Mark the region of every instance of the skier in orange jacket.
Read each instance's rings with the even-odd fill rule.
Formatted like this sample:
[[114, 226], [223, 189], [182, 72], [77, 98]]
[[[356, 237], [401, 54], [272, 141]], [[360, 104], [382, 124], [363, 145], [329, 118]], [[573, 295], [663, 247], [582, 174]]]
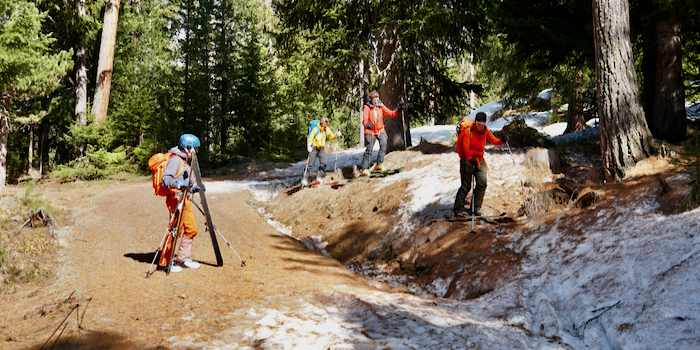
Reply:
[[[468, 119], [463, 119], [458, 127], [458, 137], [456, 145], [456, 151], [460, 157], [460, 163], [461, 185], [457, 193], [454, 205], [454, 213], [455, 217], [465, 217], [470, 215], [479, 216], [485, 215], [481, 210], [481, 208], [487, 185], [487, 178], [488, 168], [483, 157], [486, 139], [495, 146], [506, 144], [508, 135], [504, 134], [502, 139], [496, 138], [486, 126], [486, 114], [482, 112], [477, 112], [474, 120]], [[472, 176], [476, 177], [476, 184], [472, 196], [474, 207], [474, 213], [469, 213], [465, 208], [465, 200], [468, 193], [470, 192], [472, 184]]]
[[369, 175], [369, 167], [375, 141], [379, 139], [380, 148], [378, 153], [376, 170], [384, 170], [383, 163], [387, 145], [387, 135], [384, 126], [383, 117], [385, 116], [393, 118], [399, 115], [398, 111], [389, 109], [381, 102], [378, 92], [374, 91], [368, 95], [369, 101], [363, 108], [363, 118], [362, 123], [365, 128], [364, 133], [366, 147], [361, 164], [362, 175]]
[[[166, 188], [176, 189], [193, 193], [197, 192], [201, 189], [196, 185], [189, 185], [195, 182], [189, 162], [200, 145], [200, 141], [196, 136], [189, 134], [183, 134], [180, 138], [179, 145], [172, 148], [168, 151], [176, 155], [169, 159], [162, 177], [162, 183]], [[191, 251], [194, 237], [197, 235], [197, 225], [193, 210], [189, 201], [185, 201], [182, 213], [183, 236], [180, 243], [179, 250], [171, 271], [174, 273], [182, 271], [183, 267], [194, 269], [200, 268], [200, 264], [191, 258]], [[175, 211], [181, 196], [187, 194], [182, 192], [170, 194], [166, 198], [166, 204], [171, 215]], [[177, 172], [184, 162], [184, 167], [182, 172]]]

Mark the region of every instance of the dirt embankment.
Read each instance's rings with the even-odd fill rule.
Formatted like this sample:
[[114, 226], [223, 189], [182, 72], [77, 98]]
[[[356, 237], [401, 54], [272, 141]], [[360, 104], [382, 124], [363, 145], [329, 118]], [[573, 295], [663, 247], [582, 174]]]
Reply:
[[[571, 152], [568, 159], [569, 163], [555, 175], [548, 172], [547, 179], [524, 191], [499, 185], [498, 172], [488, 173], [496, 181], [490, 181], [485, 202], [499, 207], [488, 209], [506, 212], [510, 215], [527, 214], [510, 221], [478, 221], [473, 227], [471, 222], [426, 221], [407, 234], [397, 234], [396, 226], [401, 224], [400, 207], [410, 200], [407, 190], [409, 180], [396, 181], [386, 186], [384, 178], [360, 178], [336, 188], [324, 186], [281, 195], [265, 205], [267, 212], [290, 229], [294, 238], [305, 241], [326, 242], [325, 251], [347, 268], [369, 277], [383, 281], [403, 292], [461, 299], [468, 299], [478, 297], [511, 281], [518, 276], [523, 250], [516, 242], [525, 239], [531, 228], [549, 224], [562, 214], [584, 221], [595, 211], [618, 205], [634, 194], [625, 192], [630, 188], [659, 187], [659, 178], [670, 178], [674, 173], [666, 161], [652, 158], [639, 164], [631, 174], [640, 179], [623, 186], [604, 183], [598, 175], [600, 171], [586, 155]], [[575, 179], [588, 192], [594, 191], [597, 198], [586, 203], [584, 207], [577, 206], [577, 196], [587, 193], [568, 193], [551, 180], [558, 177]], [[418, 166], [431, 166], [417, 163], [416, 158], [403, 152], [393, 152], [387, 156], [386, 162], [390, 168], [405, 164], [406, 172]], [[670, 186], [671, 192], [657, 199], [668, 209], [683, 201], [686, 191], [679, 182]], [[444, 145], [422, 144], [423, 149], [413, 149], [413, 153], [442, 154], [453, 150]], [[577, 236], [578, 232], [572, 224], [570, 235]], [[538, 176], [526, 172], [522, 176]]]

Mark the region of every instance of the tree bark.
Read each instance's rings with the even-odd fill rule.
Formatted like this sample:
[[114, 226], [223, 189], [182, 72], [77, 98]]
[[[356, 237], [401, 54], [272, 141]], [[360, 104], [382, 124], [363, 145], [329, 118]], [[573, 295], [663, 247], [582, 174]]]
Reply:
[[359, 147], [365, 147], [364, 132], [364, 126], [362, 125], [363, 113], [364, 104], [369, 100], [367, 96], [369, 93], [368, 89], [370, 80], [369, 64], [365, 64], [365, 60], [360, 60], [359, 65], [359, 72], [360, 76], [358, 89], [359, 95], [359, 117], [358, 122], [359, 126], [358, 143], [357, 143]]
[[582, 89], [583, 73], [580, 69], [573, 73], [572, 82], [572, 88], [568, 89], [568, 101], [569, 107], [567, 113], [567, 127], [563, 134], [566, 134], [585, 129], [586, 128], [583, 107]]
[[[379, 60], [380, 64], [379, 85], [379, 92], [382, 102], [389, 108], [393, 110], [398, 109], [398, 103], [401, 98], [405, 98], [405, 79], [397, 54], [397, 42], [395, 33], [392, 25], [389, 25], [381, 31], [378, 49]], [[404, 138], [404, 127], [400, 115], [394, 118], [384, 117], [384, 123], [388, 139], [387, 142], [387, 153], [398, 150], [404, 150], [406, 144]]]
[[426, 122], [427, 126], [435, 126], [436, 115], [435, 96], [435, 78], [431, 75], [428, 79], [429, 81], [430, 91], [427, 92], [428, 98], [427, 120]]
[[10, 129], [10, 119], [11, 97], [9, 94], [0, 92], [0, 189], [5, 189], [7, 172], [7, 147]]
[[29, 130], [28, 161], [28, 174], [32, 175], [31, 174], [33, 170], [33, 164], [34, 142], [34, 128], [32, 124], [30, 124], [29, 126], [28, 124]]
[[113, 68], [113, 62], [116, 39], [120, 0], [109, 0], [105, 7], [104, 20], [102, 32], [96, 83], [97, 84], [93, 104], [93, 112], [95, 116], [95, 122], [105, 121], [108, 108]]
[[600, 139], [603, 168], [607, 181], [621, 180], [635, 163], [651, 155], [653, 151], [653, 141], [642, 109], [637, 84], [630, 36], [628, 0], [593, 0], [593, 15], [596, 64], [598, 107], [600, 122]]
[[685, 106], [684, 86], [682, 75], [682, 49], [680, 39], [681, 25], [672, 18], [659, 22], [657, 26], [657, 52], [653, 114], [649, 119], [650, 129], [654, 137], [663, 139], [672, 143], [685, 140], [686, 136], [687, 120]]
[[[87, 79], [86, 56], [86, 43], [81, 43], [81, 45], [76, 52], [75, 75], [76, 82], [75, 91], [76, 98], [74, 115], [79, 125], [83, 126], [87, 124]], [[79, 0], [77, 3], [77, 12], [80, 17], [84, 17], [86, 15], [85, 0]]]
[[[642, 97], [642, 104], [646, 117], [651, 129], [653, 129], [651, 119], [653, 115], [656, 89], [655, 85], [656, 73], [657, 48], [656, 23], [652, 17], [643, 21], [641, 30], [642, 50], [642, 57], [641, 66], [643, 82]], [[653, 0], [640, 0], [638, 5], [642, 13], [652, 13], [657, 10], [657, 6], [654, 5]]]

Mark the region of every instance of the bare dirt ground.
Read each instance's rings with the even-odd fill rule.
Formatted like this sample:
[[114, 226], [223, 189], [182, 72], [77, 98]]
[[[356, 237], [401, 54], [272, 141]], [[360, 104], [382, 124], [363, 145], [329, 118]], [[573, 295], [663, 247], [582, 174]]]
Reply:
[[[276, 231], [255, 209], [254, 201], [246, 192], [208, 197], [214, 223], [246, 263], [244, 268], [225, 242], [219, 239], [224, 261], [224, 267], [217, 267], [209, 235], [204, 229], [203, 217], [198, 215], [199, 231], [193, 250], [193, 257], [204, 264], [201, 268], [167, 275], [161, 270], [148, 278], [144, 278], [167, 224], [167, 211], [163, 198], [153, 196], [149, 182], [92, 186], [88, 184], [53, 185], [37, 189], [57, 205], [69, 211], [69, 222], [58, 222], [61, 240], [64, 246], [54, 268], [54, 277], [37, 284], [28, 284], [4, 296], [0, 312], [0, 349], [38, 349], [43, 348], [82, 349], [128, 349], [167, 348], [174, 336], [197, 342], [226, 338], [233, 342], [243, 337], [235, 332], [245, 330], [262, 316], [246, 315], [250, 308], [293, 309], [298, 296], [331, 290], [336, 286], [343, 285], [356, 289], [383, 287], [355, 275], [345, 269], [335, 260], [309, 252], [302, 244]], [[66, 328], [56, 330], [66, 318]], [[53, 346], [57, 336], [62, 332], [59, 341]]]

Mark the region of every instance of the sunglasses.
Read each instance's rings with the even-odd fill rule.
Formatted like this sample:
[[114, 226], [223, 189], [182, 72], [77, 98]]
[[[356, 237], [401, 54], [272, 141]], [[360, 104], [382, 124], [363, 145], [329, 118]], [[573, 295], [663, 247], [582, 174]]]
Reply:
[[475, 123], [480, 126], [485, 126], [486, 124], [486, 122], [483, 122], [479, 121]]

